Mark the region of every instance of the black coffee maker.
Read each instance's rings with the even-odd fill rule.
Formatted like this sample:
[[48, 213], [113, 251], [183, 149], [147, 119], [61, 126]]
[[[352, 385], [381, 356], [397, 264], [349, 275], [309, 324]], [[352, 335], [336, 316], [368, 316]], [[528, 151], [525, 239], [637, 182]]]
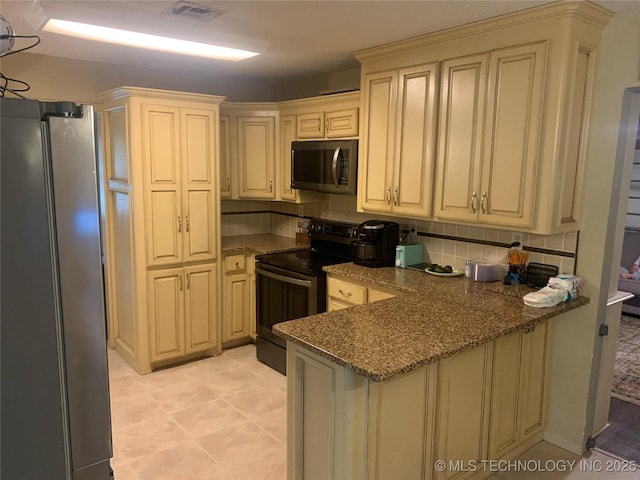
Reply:
[[356, 239], [352, 241], [354, 264], [370, 267], [383, 267], [395, 265], [395, 253], [396, 247], [399, 241], [399, 224], [394, 222], [377, 220], [369, 220], [359, 225], [356, 230]]

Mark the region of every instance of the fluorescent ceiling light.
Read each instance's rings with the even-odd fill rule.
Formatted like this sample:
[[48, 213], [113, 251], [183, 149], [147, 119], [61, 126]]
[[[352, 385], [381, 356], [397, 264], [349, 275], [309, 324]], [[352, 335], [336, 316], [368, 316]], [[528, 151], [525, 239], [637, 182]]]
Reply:
[[239, 61], [259, 55], [260, 53], [201, 43], [119, 29], [56, 19], [50, 19], [42, 30], [54, 33], [92, 40], [134, 47], [208, 58], [232, 61]]

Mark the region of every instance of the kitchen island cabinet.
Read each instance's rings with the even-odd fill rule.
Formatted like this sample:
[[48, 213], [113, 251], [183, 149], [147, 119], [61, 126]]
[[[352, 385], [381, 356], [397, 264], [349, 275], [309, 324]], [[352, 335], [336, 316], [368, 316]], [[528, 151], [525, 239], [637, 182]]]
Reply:
[[[348, 263], [324, 268], [330, 274], [398, 292], [398, 296], [374, 303], [354, 306], [276, 325], [273, 332], [288, 340], [288, 479], [319, 478], [420, 478], [431, 479], [486, 478], [493, 472], [482, 468], [483, 461], [514, 458], [542, 439], [545, 425], [553, 321], [562, 321], [561, 314], [589, 303], [585, 297], [547, 309], [537, 309], [523, 305], [522, 296], [532, 290], [520, 285], [483, 284], [460, 278], [437, 278], [420, 272], [391, 268], [369, 269]], [[446, 468], [440, 472], [435, 461], [444, 460]]]

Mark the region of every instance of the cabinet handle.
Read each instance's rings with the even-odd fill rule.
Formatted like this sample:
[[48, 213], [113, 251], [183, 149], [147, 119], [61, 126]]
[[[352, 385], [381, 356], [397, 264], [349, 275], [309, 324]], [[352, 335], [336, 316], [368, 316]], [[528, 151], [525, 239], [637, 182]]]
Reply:
[[181, 233], [182, 229], [182, 220], [181, 216], [178, 216], [178, 233]]
[[226, 192], [230, 192], [231, 182], [230, 178], [228, 176], [226, 179]]
[[325, 123], [325, 134], [329, 132], [329, 118], [326, 118]]
[[471, 207], [472, 213], [476, 214], [477, 204], [477, 193], [475, 192], [472, 193], [471, 202]]
[[391, 187], [389, 186], [386, 190], [385, 195], [385, 199], [387, 204], [391, 204]]
[[269, 181], [269, 193], [272, 193], [273, 189], [273, 181], [271, 178]]
[[239, 262], [236, 261], [235, 264], [236, 268], [239, 268]]
[[346, 292], [341, 289], [339, 289], [339, 293], [344, 296], [349, 297], [353, 296], [351, 292]]
[[183, 279], [181, 274], [179, 277], [179, 290], [182, 291], [183, 289]]
[[190, 276], [191, 274], [190, 273], [186, 275], [186, 288], [189, 289], [190, 289]]
[[483, 214], [486, 214], [487, 213], [488, 203], [487, 192], [483, 192], [482, 194], [481, 201], [481, 210]]
[[399, 202], [398, 187], [395, 187], [393, 193], [393, 202], [394, 206], [399, 206]]
[[523, 329], [523, 334], [527, 334], [531, 333], [535, 331], [535, 326], [533, 325], [529, 325], [531, 326], [525, 326]]
[[185, 227], [187, 234], [189, 231], [189, 227], [190, 223], [189, 221], [189, 217], [188, 214], [185, 218]]
[[321, 132], [321, 121], [319, 118], [317, 121], [317, 128], [318, 132]]

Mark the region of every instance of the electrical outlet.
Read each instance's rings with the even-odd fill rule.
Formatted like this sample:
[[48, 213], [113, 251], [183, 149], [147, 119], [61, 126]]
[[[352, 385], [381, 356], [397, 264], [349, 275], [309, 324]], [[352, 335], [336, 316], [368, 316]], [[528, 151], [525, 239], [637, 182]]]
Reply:
[[519, 242], [520, 244], [520, 249], [523, 245], [523, 233], [521, 232], [512, 232], [511, 235], [511, 243]]

